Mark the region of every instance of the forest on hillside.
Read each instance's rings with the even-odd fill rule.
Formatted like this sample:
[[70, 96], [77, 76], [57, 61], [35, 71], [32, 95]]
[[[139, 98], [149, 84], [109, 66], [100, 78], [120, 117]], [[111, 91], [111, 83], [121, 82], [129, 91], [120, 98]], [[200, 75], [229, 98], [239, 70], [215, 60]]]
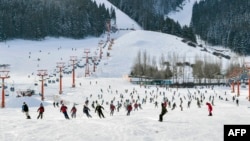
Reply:
[[[116, 20], [116, 14], [114, 8], [106, 9], [104, 4], [98, 6], [95, 1], [89, 0], [12, 0], [0, 0], [0, 41], [8, 40], [17, 38], [22, 39], [40, 40], [48, 36], [55, 37], [65, 37], [79, 39], [89, 36], [100, 36], [106, 29], [106, 25], [107, 19]], [[146, 0], [148, 1], [140, 0], [132, 0], [134, 1], [126, 0], [121, 1], [113, 0], [108, 0], [113, 4], [119, 8], [137, 22], [143, 29], [165, 33], [174, 35], [196, 42], [196, 38], [192, 28], [187, 26], [181, 27], [181, 25], [173, 20], [163, 16], [167, 13], [179, 7], [184, 0]]]
[[250, 54], [250, 14], [250, 1], [248, 0], [203, 0], [198, 3], [195, 3], [193, 9], [193, 13], [191, 22], [191, 26], [196, 34], [197, 34], [204, 40], [213, 45], [221, 45], [227, 47], [236, 52], [243, 55]]
[[89, 36], [98, 36], [102, 34], [106, 29], [105, 25], [107, 20], [116, 18], [115, 11], [113, 8], [109, 9], [105, 8], [105, 5], [98, 5], [91, 0], [0, 0], [0, 41], [18, 38], [25, 39], [40, 40], [47, 36], [57, 37], [82, 38]]
[[155, 31], [174, 35], [185, 38], [186, 39], [191, 41], [196, 42], [196, 38], [192, 28], [191, 28], [187, 26], [182, 27], [179, 23], [174, 21], [174, 20], [164, 16], [171, 11], [175, 10], [179, 7], [180, 7], [182, 3], [185, 0], [145, 0], [121, 0], [107, 0], [110, 2], [132, 18], [146, 30]]
[[[240, 54], [250, 54], [250, 8], [250, 0], [201, 0], [195, 3], [193, 9], [193, 13], [190, 26], [182, 26], [177, 22], [165, 16], [169, 12], [181, 7], [182, 4], [185, 0], [116, 0], [107, 0], [127, 14], [146, 30], [155, 31], [175, 35], [191, 41], [196, 42], [196, 34], [203, 40], [212, 45], [221, 45], [227, 47]], [[114, 8], [107, 9], [104, 4], [98, 6], [95, 1], [89, 0], [0, 0], [0, 41], [8, 40], [17, 38], [22, 39], [40, 40], [48, 36], [55, 37], [65, 37], [79, 39], [89, 36], [100, 36], [106, 29], [106, 23], [108, 19], [116, 20], [116, 14]]]

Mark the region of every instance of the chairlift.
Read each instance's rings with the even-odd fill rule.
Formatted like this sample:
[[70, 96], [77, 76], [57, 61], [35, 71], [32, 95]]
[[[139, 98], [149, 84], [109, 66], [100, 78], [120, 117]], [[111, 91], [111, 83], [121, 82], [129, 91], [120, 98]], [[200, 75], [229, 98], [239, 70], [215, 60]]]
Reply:
[[10, 87], [10, 91], [13, 92], [15, 91], [15, 89], [12, 85], [12, 87]]

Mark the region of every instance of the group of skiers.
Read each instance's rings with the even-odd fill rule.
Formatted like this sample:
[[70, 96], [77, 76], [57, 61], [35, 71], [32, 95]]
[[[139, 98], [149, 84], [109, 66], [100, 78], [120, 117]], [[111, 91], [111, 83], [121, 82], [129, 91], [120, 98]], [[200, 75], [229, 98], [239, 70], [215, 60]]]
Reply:
[[[104, 114], [103, 113], [104, 107], [101, 105], [96, 101], [96, 108], [93, 103], [92, 105], [95, 110], [95, 114], [97, 111], [97, 115], [101, 118], [105, 118]], [[68, 109], [68, 108], [62, 101], [61, 103], [60, 112], [62, 112], [65, 118], [66, 119], [70, 119], [67, 111]], [[92, 118], [92, 117], [89, 112], [90, 112], [90, 108], [88, 106], [88, 101], [85, 101], [85, 104], [83, 106], [83, 112], [88, 118]], [[41, 103], [39, 108], [37, 110], [38, 114], [37, 119], [41, 119], [43, 118], [43, 114], [45, 110], [45, 109], [42, 103]], [[29, 108], [25, 101], [24, 103], [23, 101], [22, 111], [26, 114], [27, 119], [29, 119], [31, 118], [29, 114]], [[76, 115], [77, 109], [75, 105], [76, 104], [74, 104], [70, 111], [71, 113], [71, 118], [76, 118]], [[110, 108], [110, 116], [113, 116], [114, 112], [116, 108], [116, 106], [111, 101]], [[130, 102], [127, 106], [127, 115], [129, 116], [133, 108], [131, 103]], [[137, 107], [138, 106], [135, 106], [135, 110]], [[120, 105], [117, 106], [120, 107]], [[54, 106], [55, 108], [55, 105]]]
[[[22, 112], [24, 112], [26, 116], [27, 119], [31, 119], [31, 116], [29, 114], [29, 108], [27, 104], [25, 103], [27, 102], [23, 102], [22, 108]], [[43, 118], [43, 114], [45, 110], [43, 105], [41, 102], [39, 109], [38, 107], [37, 111], [39, 114], [38, 113], [37, 119], [40, 119], [38, 118], [42, 119]]]
[[[166, 101], [162, 103], [161, 104], [161, 112], [159, 116], [159, 121], [162, 122], [163, 120], [163, 116], [168, 112], [167, 109], [167, 101]], [[95, 112], [97, 112], [98, 116], [101, 118], [105, 118], [105, 117], [102, 110], [104, 110], [104, 107], [97, 103], [97, 105], [95, 108]], [[60, 108], [60, 112], [62, 112], [65, 118], [66, 119], [70, 119], [67, 112], [67, 106], [62, 103]], [[23, 103], [22, 110], [25, 114], [28, 120], [29, 119], [31, 118], [29, 114], [29, 108], [25, 101], [24, 103], [23, 101]], [[38, 114], [37, 119], [41, 119], [43, 118], [43, 114], [45, 110], [43, 104], [41, 103], [39, 108], [37, 110]], [[88, 118], [92, 118], [92, 117], [89, 113], [90, 109], [88, 107], [88, 103], [85, 102], [84, 106], [83, 107], [83, 112]], [[71, 118], [76, 118], [76, 114], [77, 108], [76, 110], [75, 104], [74, 104], [70, 111], [71, 113]], [[131, 103], [130, 102], [127, 106], [127, 116], [129, 116], [133, 108]], [[111, 113], [110, 111], [110, 116], [114, 116], [113, 115], [115, 109], [115, 107], [113, 103], [113, 102], [111, 102], [110, 107]], [[205, 104], [208, 106], [209, 116], [212, 116], [212, 105], [208, 102]]]
[[[101, 118], [105, 118], [104, 114], [103, 114], [102, 110], [104, 110], [104, 107], [99, 104], [97, 104], [97, 106], [95, 108], [95, 112], [97, 112], [98, 116]], [[92, 117], [89, 112], [90, 112], [90, 108], [88, 106], [88, 102], [84, 102], [86, 103], [83, 106], [83, 112], [88, 118], [92, 118]], [[62, 105], [60, 109], [60, 113], [61, 111], [64, 115], [65, 119], [70, 119], [67, 112], [67, 106], [62, 103]], [[70, 113], [71, 111], [71, 118], [76, 118], [76, 112], [77, 110], [74, 103], [73, 108], [72, 106]]]
[[[200, 108], [202, 107], [204, 100], [207, 106], [208, 110], [208, 116], [213, 116], [214, 97], [218, 95], [207, 95], [203, 93], [198, 89], [193, 93], [189, 92], [185, 95], [177, 94], [178, 91], [172, 91], [175, 89], [166, 89], [172, 94], [169, 98], [164, 91], [159, 91], [159, 89], [150, 91], [145, 89], [145, 95], [139, 93], [134, 89], [130, 94], [127, 88], [125, 92], [130, 98], [125, 99], [124, 93], [118, 94], [117, 89], [115, 93], [121, 99], [117, 100], [115, 96], [111, 101], [106, 103], [109, 107], [110, 113], [109, 111], [110, 117], [114, 115], [115, 111], [119, 112], [122, 106], [126, 111], [126, 116], [130, 116], [132, 111], [135, 111], [142, 108], [142, 104], [146, 104], [148, 102], [154, 104], [155, 108], [158, 108], [158, 102], [157, 98], [161, 96], [163, 98], [163, 102], [161, 104], [161, 109], [159, 115], [159, 121], [162, 122], [164, 116], [168, 111], [168, 109], [173, 110], [179, 107], [182, 112], [184, 108], [183, 104], [186, 100], [187, 104], [187, 108], [190, 108], [191, 102], [196, 100], [197, 107]], [[89, 100], [87, 99], [83, 105], [82, 110], [83, 114], [87, 116], [88, 118], [92, 118], [92, 115], [90, 114], [91, 110], [89, 107], [89, 105], [92, 107], [93, 111], [97, 114], [99, 118], [105, 118], [103, 111], [107, 112], [102, 105], [104, 105], [105, 103], [103, 98], [103, 94], [99, 94], [98, 99], [102, 102], [97, 102], [97, 100], [93, 100], [91, 104], [89, 104]], [[67, 112], [68, 108], [63, 102], [60, 102], [60, 106], [58, 102], [53, 102], [54, 107], [60, 107], [60, 111], [64, 115], [65, 119], [70, 119], [70, 118]], [[42, 103], [41, 103], [39, 108], [37, 110], [38, 114], [37, 119], [43, 119], [43, 114], [45, 110]], [[76, 107], [77, 104], [73, 104], [73, 105], [70, 111], [70, 115], [72, 119], [76, 117], [77, 108]], [[29, 109], [26, 103], [24, 101], [22, 109], [28, 119], [30, 118]], [[110, 85], [108, 91], [111, 95], [112, 93]], [[233, 99], [236, 99], [236, 104], [239, 105], [238, 98], [237, 100], [234, 96]], [[205, 95], [210, 97], [209, 99], [205, 99]], [[91, 93], [90, 99], [93, 97]], [[104, 92], [101, 88], [101, 92], [104, 93]], [[114, 103], [117, 102], [117, 104]]]

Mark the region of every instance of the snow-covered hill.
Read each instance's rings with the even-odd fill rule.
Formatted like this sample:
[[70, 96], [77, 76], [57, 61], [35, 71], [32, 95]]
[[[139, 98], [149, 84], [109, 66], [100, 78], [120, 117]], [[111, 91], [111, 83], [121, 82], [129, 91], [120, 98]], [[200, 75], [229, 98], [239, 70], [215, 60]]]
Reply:
[[[91, 52], [88, 56], [97, 55], [100, 50], [98, 44], [101, 40], [105, 41], [107, 37], [91, 38], [80, 40], [47, 38], [43, 41], [14, 40], [0, 43], [0, 64], [10, 64], [9, 72], [10, 78], [4, 80], [8, 86], [9, 96], [5, 96], [5, 108], [0, 109], [1, 116], [0, 137], [0, 141], [53, 141], [57, 140], [64, 141], [72, 140], [79, 141], [85, 140], [92, 141], [100, 140], [107, 141], [115, 141], [132, 140], [143, 141], [147, 140], [154, 141], [198, 141], [223, 140], [223, 128], [225, 124], [249, 124], [249, 103], [246, 99], [248, 92], [248, 88], [241, 88], [241, 92], [238, 98], [240, 102], [239, 107], [231, 98], [237, 94], [231, 92], [230, 87], [199, 88], [194, 89], [168, 88], [153, 86], [146, 86], [134, 85], [122, 76], [129, 73], [132, 64], [138, 50], [146, 50], [150, 56], [160, 57], [162, 53], [167, 56], [174, 53], [180, 57], [182, 61], [185, 57], [189, 62], [193, 60], [195, 55], [204, 55], [213, 59], [218, 58], [210, 53], [202, 51], [200, 47], [192, 47], [183, 42], [182, 39], [174, 36], [150, 31], [137, 30], [135, 31], [122, 31], [111, 35], [115, 40], [109, 51], [109, 43], [104, 48], [102, 45], [103, 56], [97, 67], [95, 72], [92, 71], [93, 65], [90, 65], [91, 75], [86, 77], [84, 76], [85, 68], [77, 68], [76, 73], [75, 88], [72, 88], [72, 74], [63, 74], [62, 81], [62, 89], [63, 93], [59, 95], [59, 83], [55, 80], [59, 75], [57, 63], [61, 62], [65, 62], [65, 67], [72, 68], [70, 58], [73, 56], [77, 57], [81, 63], [85, 62], [85, 52], [87, 48]], [[117, 109], [112, 117], [110, 111], [109, 105], [112, 100], [116, 106], [119, 101], [122, 105], [127, 100], [134, 104], [133, 100], [143, 105], [141, 109], [132, 111], [130, 116], [127, 116], [126, 106], [122, 106], [118, 113]], [[70, 115], [71, 108], [75, 103], [77, 109], [76, 118], [65, 119], [59, 108], [52, 105], [54, 101], [58, 102], [62, 101], [68, 108], [68, 114]], [[44, 101], [41, 101], [41, 96], [37, 94], [41, 92], [41, 77], [37, 76], [39, 70], [48, 70], [48, 74], [56, 75], [48, 78], [56, 83], [50, 83], [46, 80], [47, 86], [44, 87]], [[161, 111], [160, 104], [166, 97], [171, 102], [170, 107], [174, 102], [178, 106], [172, 110], [168, 106], [168, 112], [163, 118], [162, 124], [158, 120]], [[97, 102], [103, 105], [105, 118], [101, 120], [90, 105]], [[36, 91], [36, 94], [30, 97], [16, 97], [18, 92], [27, 89], [32, 89]], [[209, 118], [205, 102], [211, 102], [208, 97], [214, 97], [213, 116]], [[25, 116], [21, 111], [22, 102], [26, 102], [30, 108], [29, 112], [31, 119], [27, 120]], [[88, 119], [82, 111], [83, 105], [87, 99], [89, 102], [90, 113], [93, 117]], [[37, 119], [38, 114], [37, 109], [41, 102], [45, 107], [45, 111], [43, 119]], [[198, 109], [195, 98], [200, 98], [202, 94], [205, 96], [203, 104]], [[191, 106], [187, 109], [187, 104], [189, 100], [189, 96], [193, 97]], [[183, 99], [183, 111], [180, 107], [180, 99]], [[10, 91], [10, 87], [14, 87], [15, 91]], [[143, 99], [146, 99], [146, 103], [142, 103]], [[157, 100], [158, 107], [154, 106]], [[107, 52], [111, 53], [108, 58]]]
[[107, 0], [91, 0], [94, 1], [98, 4], [101, 5], [99, 4], [104, 4], [105, 6], [105, 7], [109, 8], [113, 7], [115, 9], [116, 15], [116, 24], [119, 29], [128, 29], [126, 28], [131, 29], [131, 28], [136, 29], [142, 29], [138, 24], [127, 15], [117, 8]]
[[[21, 77], [34, 81], [37, 77], [37, 70], [42, 69], [46, 69], [48, 73], [53, 74], [56, 68], [58, 62], [64, 62], [68, 69], [71, 69], [72, 62], [70, 62], [71, 56], [76, 56], [80, 64], [86, 64], [86, 55], [85, 50], [89, 51], [88, 57], [96, 57], [99, 62], [95, 72], [93, 72], [93, 63], [91, 63], [90, 70], [93, 76], [102, 77], [121, 77], [129, 74], [139, 51], [146, 51], [149, 56], [155, 57], [158, 61], [162, 55], [167, 60], [169, 56], [177, 56], [179, 62], [187, 62], [194, 63], [196, 56], [208, 58], [211, 60], [217, 60], [222, 62], [222, 67], [226, 67], [230, 61], [230, 60], [224, 58], [220, 58], [212, 54], [213, 51], [202, 51], [206, 47], [193, 47], [189, 45], [181, 38], [171, 35], [148, 31], [138, 30], [134, 31], [119, 31], [111, 36], [114, 40], [112, 45], [108, 42], [102, 45], [102, 58], [100, 61], [100, 48], [99, 41], [107, 41], [105, 36], [98, 38], [90, 38], [82, 40], [76, 40], [61, 38], [62, 39], [48, 38], [43, 41], [38, 41], [16, 40], [0, 43], [1, 53], [0, 51], [1, 60], [0, 64], [10, 64], [10, 68], [12, 76], [10, 80], [17, 82], [21, 79], [16, 79], [16, 76]], [[84, 75], [85, 68], [75, 70], [78, 77], [83, 77]], [[234, 56], [233, 52], [228, 55]]]
[[[169, 55], [175, 54], [182, 61], [194, 61], [195, 56], [203, 56], [207, 57], [211, 60], [218, 59], [222, 61], [225, 67], [230, 60], [216, 57], [210, 52], [201, 51], [202, 47], [192, 47], [178, 37], [166, 34], [142, 30], [138, 27], [136, 30], [120, 31], [110, 35], [114, 40], [113, 44], [106, 42], [107, 35], [97, 38], [90, 37], [86, 39], [78, 40], [63, 38], [51, 38], [49, 37], [42, 41], [16, 40], [0, 42], [0, 64], [9, 64], [10, 68], [0, 68], [1, 77], [4, 71], [8, 70], [10, 78], [4, 80], [8, 88], [4, 90], [10, 95], [5, 97], [5, 107], [0, 109], [0, 141], [70, 141], [68, 140], [80, 141], [84, 140], [91, 141], [125, 141], [129, 140], [146, 141], [218, 141], [223, 141], [223, 129], [225, 124], [249, 124], [250, 106], [246, 98], [248, 95], [248, 88], [241, 88], [239, 97], [239, 106], [232, 100], [232, 96], [236, 96], [236, 92], [232, 93], [230, 87], [196, 88], [185, 89], [179, 88], [169, 88], [154, 86], [143, 86], [131, 84], [124, 76], [129, 73], [139, 50], [146, 51], [150, 56], [158, 59], [163, 54], [167, 59]], [[62, 89], [63, 93], [59, 95], [59, 70], [57, 67], [60, 63], [64, 63], [64, 69], [68, 71], [72, 71], [72, 59], [76, 59], [80, 66], [86, 62], [86, 52], [89, 52], [87, 57], [100, 57], [100, 52], [101, 48], [103, 53], [95, 72], [93, 72], [93, 62], [89, 66], [90, 74], [85, 77], [86, 69], [78, 67], [76, 70], [75, 87], [72, 87], [72, 73], [62, 75]], [[68, 108], [69, 116], [71, 108], [75, 103], [77, 109], [76, 118], [65, 119], [59, 107], [54, 107], [52, 103], [62, 101]], [[171, 107], [175, 102], [177, 106], [173, 111], [168, 105], [168, 112], [163, 118], [163, 122], [158, 122], [159, 115], [161, 111], [160, 104], [166, 97], [170, 102]], [[136, 101], [142, 105], [142, 109], [132, 111], [128, 117], [125, 105], [126, 100], [134, 104]], [[135, 23], [121, 13], [119, 17], [118, 26], [125, 28]], [[103, 105], [105, 118], [100, 119], [95, 111], [90, 105], [96, 102]], [[42, 90], [41, 77], [38, 76], [39, 70], [46, 70], [48, 73], [45, 80], [46, 84], [44, 87], [44, 99], [42, 102], [40, 94]], [[112, 117], [110, 114], [110, 109], [109, 105], [112, 100], [116, 107], [118, 102], [123, 104], [118, 113], [117, 109]], [[88, 119], [82, 111], [83, 105], [87, 99], [89, 102], [90, 113], [93, 117]], [[205, 102], [211, 102], [210, 97], [214, 97], [213, 116], [209, 117]], [[35, 95], [28, 97], [16, 97], [20, 92], [28, 89], [35, 90]], [[32, 119], [26, 119], [25, 114], [21, 112], [21, 107], [25, 101], [30, 109], [29, 113]], [[37, 110], [41, 102], [45, 107], [45, 111], [43, 119], [37, 119], [38, 114]], [[200, 108], [198, 108], [196, 98], [200, 98], [204, 96], [203, 102]], [[186, 104], [192, 99], [192, 103], [189, 109]], [[179, 108], [183, 99], [183, 109]], [[95, 0], [99, 2], [108, 2], [104, 0]], [[49, 83], [49, 80], [55, 81], [55, 83]], [[156, 101], [159, 107], [154, 106]], [[228, 55], [234, 55], [230, 51]], [[10, 88], [15, 88], [12, 92]], [[100, 44], [101, 40], [104, 44]], [[142, 102], [146, 99], [146, 103]]]

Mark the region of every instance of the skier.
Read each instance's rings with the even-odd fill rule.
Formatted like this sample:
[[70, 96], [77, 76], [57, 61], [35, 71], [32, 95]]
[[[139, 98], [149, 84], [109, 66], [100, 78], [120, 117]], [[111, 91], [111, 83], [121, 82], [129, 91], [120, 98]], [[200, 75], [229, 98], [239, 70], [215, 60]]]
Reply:
[[181, 110], [182, 111], [183, 111], [183, 107], [181, 103], [179, 106], [180, 106]]
[[214, 95], [211, 102], [211, 103], [214, 107]]
[[176, 105], [175, 101], [172, 106], [172, 109], [170, 110], [174, 110], [176, 106]]
[[29, 107], [28, 106], [24, 101], [22, 107], [22, 112], [24, 112], [28, 120], [29, 119], [31, 118], [29, 114]]
[[42, 119], [43, 117], [43, 113], [45, 109], [44, 108], [43, 104], [41, 103], [39, 108], [38, 108], [37, 112], [39, 112], [39, 114], [37, 118], [38, 120], [39, 118]]
[[201, 104], [198, 98], [197, 99], [197, 104], [198, 108], [201, 108]]
[[90, 110], [86, 104], [83, 106], [83, 113], [85, 113], [86, 114], [88, 118], [92, 118], [92, 117], [89, 113]]
[[121, 102], [120, 104], [118, 100], [117, 108], [117, 112], [119, 112], [119, 110], [122, 106]]
[[163, 117], [167, 112], [166, 105], [165, 107], [164, 103], [161, 104], [162, 109], [160, 114], [159, 117], [159, 121], [162, 122], [163, 121]]
[[110, 116], [113, 116], [115, 108], [114, 104], [111, 102], [110, 107], [111, 112], [110, 110]]
[[142, 109], [141, 104], [139, 102], [138, 106], [141, 110]]
[[77, 110], [74, 104], [73, 107], [71, 109], [71, 116], [72, 118], [76, 118], [76, 114]]
[[95, 102], [93, 101], [91, 105], [94, 110], [95, 108]]
[[56, 106], [59, 107], [59, 102], [56, 102]]
[[127, 116], [129, 116], [131, 111], [132, 111], [132, 104], [131, 103], [127, 105]]
[[102, 108], [104, 111], [104, 108], [99, 104], [98, 103], [95, 109], [95, 113], [97, 111], [98, 112], [98, 116], [101, 118], [105, 118], [104, 113], [103, 115]]
[[235, 96], [232, 97], [233, 103], [235, 100]]
[[212, 105], [211, 104], [207, 102], [206, 104], [208, 107], [209, 115], [207, 116], [212, 116]]
[[239, 99], [237, 97], [236, 101], [236, 105], [239, 106]]
[[154, 104], [156, 109], [157, 107], [158, 109], [158, 102], [156, 100]]
[[69, 117], [67, 113], [67, 106], [65, 106], [62, 102], [62, 105], [60, 109], [60, 112], [64, 112], [63, 113], [66, 119], [69, 119]]
[[89, 103], [88, 97], [85, 101], [85, 104], [88, 105]]
[[138, 112], [138, 105], [137, 101], [134, 105], [134, 111], [137, 110]]
[[189, 105], [186, 107], [190, 108], [191, 102], [191, 100], [189, 100], [187, 105]]

